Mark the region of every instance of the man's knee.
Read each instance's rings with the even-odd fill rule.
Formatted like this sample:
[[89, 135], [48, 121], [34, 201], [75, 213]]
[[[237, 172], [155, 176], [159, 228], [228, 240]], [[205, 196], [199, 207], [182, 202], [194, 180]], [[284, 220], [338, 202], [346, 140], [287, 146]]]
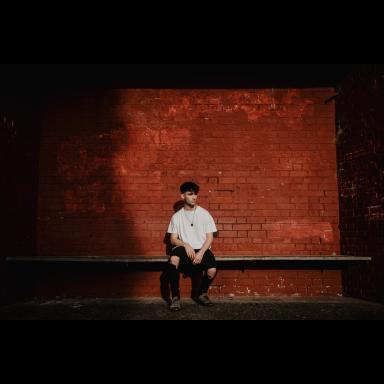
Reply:
[[170, 259], [170, 263], [171, 265], [176, 267], [177, 269], [179, 266], [180, 262], [180, 258], [177, 256], [172, 256]]
[[217, 269], [216, 268], [212, 268], [207, 271], [207, 275], [210, 280], [212, 280], [216, 277], [217, 273]]

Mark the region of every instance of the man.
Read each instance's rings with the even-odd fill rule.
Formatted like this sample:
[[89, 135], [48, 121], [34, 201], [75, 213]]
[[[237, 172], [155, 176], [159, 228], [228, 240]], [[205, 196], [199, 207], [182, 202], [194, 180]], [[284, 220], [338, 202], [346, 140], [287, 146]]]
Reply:
[[184, 202], [184, 207], [172, 216], [168, 231], [171, 235], [171, 243], [174, 247], [171, 254], [168, 267], [172, 298], [170, 306], [171, 311], [180, 311], [181, 307], [179, 281], [180, 279], [180, 270], [185, 270], [191, 267], [203, 271], [203, 278], [198, 297], [194, 297], [195, 301], [204, 306], [211, 306], [213, 305], [208, 296], [209, 288], [217, 274], [215, 255], [211, 251], [211, 246], [213, 242], [213, 235], [217, 230], [214, 220], [208, 211], [196, 204], [200, 187], [196, 184], [192, 182], [187, 182], [180, 187], [181, 197]]

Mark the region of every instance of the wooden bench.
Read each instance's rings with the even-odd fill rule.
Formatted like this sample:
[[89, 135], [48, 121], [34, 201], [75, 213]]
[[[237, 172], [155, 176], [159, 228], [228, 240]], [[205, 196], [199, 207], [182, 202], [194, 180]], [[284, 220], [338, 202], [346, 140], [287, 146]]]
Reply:
[[[217, 256], [218, 267], [225, 269], [242, 269], [262, 267], [279, 268], [303, 268], [307, 267], [318, 268], [341, 268], [352, 264], [372, 261], [372, 257], [352, 256], [345, 256], [341, 255], [335, 256], [297, 256], [249, 256], [244, 255], [240, 256]], [[46, 266], [51, 265], [59, 266], [62, 265], [93, 265], [102, 267], [104, 265], [112, 265], [142, 269], [156, 269], [160, 268], [168, 261], [168, 257], [164, 255], [160, 256], [118, 256], [108, 257], [104, 256], [72, 257], [10, 257], [6, 258], [7, 263], [15, 265], [22, 264], [41, 264]]]

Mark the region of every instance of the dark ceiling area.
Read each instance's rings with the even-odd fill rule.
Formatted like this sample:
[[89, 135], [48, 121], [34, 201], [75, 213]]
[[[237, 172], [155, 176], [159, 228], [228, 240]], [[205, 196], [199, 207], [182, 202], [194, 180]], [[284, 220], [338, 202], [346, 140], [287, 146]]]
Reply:
[[179, 88], [251, 88], [274, 87], [306, 87], [337, 86], [350, 71], [357, 70], [365, 67], [378, 68], [382, 69], [383, 64], [0, 64], [0, 79], [4, 89], [50, 89], [96, 87]]

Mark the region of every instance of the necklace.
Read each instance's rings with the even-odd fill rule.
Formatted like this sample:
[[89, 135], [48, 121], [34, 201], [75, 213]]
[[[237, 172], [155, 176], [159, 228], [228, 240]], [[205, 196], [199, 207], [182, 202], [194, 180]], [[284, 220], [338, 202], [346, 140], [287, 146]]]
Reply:
[[194, 213], [193, 218], [191, 223], [190, 221], [187, 216], [185, 208], [182, 210], [184, 210], [184, 214], [186, 218], [191, 224], [191, 227], [194, 227], [194, 221], [197, 208], [197, 207], [194, 209]]

